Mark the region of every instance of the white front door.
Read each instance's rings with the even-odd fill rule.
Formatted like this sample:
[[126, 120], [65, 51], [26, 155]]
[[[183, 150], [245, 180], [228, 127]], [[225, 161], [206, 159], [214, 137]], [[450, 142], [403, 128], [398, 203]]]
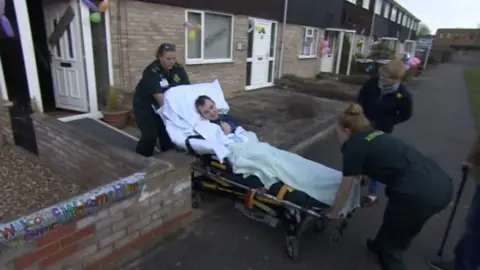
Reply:
[[273, 84], [273, 73], [275, 54], [276, 24], [275, 22], [259, 19], [252, 19], [251, 22], [253, 24], [249, 33], [249, 51], [247, 61], [247, 76], [250, 80], [247, 80], [247, 89], [254, 89], [268, 86]]
[[89, 112], [84, 60], [82, 41], [82, 35], [80, 23], [80, 13], [78, 0], [67, 1], [49, 0], [43, 0], [43, 7], [47, 38], [54, 32], [57, 25], [69, 6], [73, 9], [75, 16], [59, 40], [57, 44], [50, 45], [51, 63], [51, 68], [54, 91], [55, 103], [57, 108], [65, 109], [82, 112]]
[[321, 69], [320, 67], [321, 72], [329, 73], [333, 73], [334, 71], [334, 65], [336, 57], [337, 47], [336, 49], [337, 43], [337, 36], [338, 32], [332, 31], [326, 31], [325, 34], [325, 41], [329, 41], [329, 48], [330, 48], [328, 52], [322, 52], [321, 58], [320, 63], [321, 61]]

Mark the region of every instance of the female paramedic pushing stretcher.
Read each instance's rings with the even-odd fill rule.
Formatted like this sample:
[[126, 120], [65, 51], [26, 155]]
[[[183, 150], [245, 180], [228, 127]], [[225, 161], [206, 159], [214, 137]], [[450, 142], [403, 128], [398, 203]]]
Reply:
[[366, 241], [368, 249], [377, 255], [383, 270], [407, 270], [402, 260], [402, 255], [430, 217], [439, 212], [448, 204], [452, 196], [452, 182], [449, 176], [433, 161], [399, 139], [381, 131], [374, 130], [365, 116], [360, 105], [355, 104], [349, 106], [340, 117], [337, 127], [337, 134], [342, 143], [343, 165], [343, 177], [331, 210], [329, 214], [330, 218], [339, 218], [339, 213], [347, 201], [353, 182], [364, 176], [368, 179], [374, 179], [386, 185], [386, 195], [389, 200], [384, 215], [382, 224], [375, 239]]
[[143, 72], [142, 78], [136, 87], [133, 102], [133, 112], [136, 123], [141, 132], [141, 136], [136, 148], [136, 152], [147, 157], [152, 156], [158, 139], [160, 140], [161, 147], [161, 151], [166, 151], [172, 148], [173, 144], [159, 115], [155, 113], [153, 107], [156, 109], [163, 105], [163, 97], [165, 92], [171, 87], [190, 83], [186, 72], [182, 66], [176, 63], [175, 45], [165, 43], [160, 45], [156, 55], [157, 59], [147, 66]]

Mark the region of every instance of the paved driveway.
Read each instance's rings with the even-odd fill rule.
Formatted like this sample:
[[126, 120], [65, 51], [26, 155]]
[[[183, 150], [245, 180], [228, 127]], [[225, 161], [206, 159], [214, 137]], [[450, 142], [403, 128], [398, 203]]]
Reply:
[[[329, 243], [328, 232], [318, 235], [308, 231], [303, 237], [301, 242], [300, 259], [295, 263], [285, 257], [283, 230], [273, 230], [265, 226], [246, 219], [229, 204], [220, 207], [195, 224], [184, 238], [173, 241], [159, 248], [155, 254], [138, 265], [136, 269], [153, 270], [161, 269], [210, 270], [280, 270], [303, 269], [342, 270], [379, 269], [373, 257], [367, 253], [364, 244], [365, 238], [373, 236], [381, 221], [385, 198], [374, 208], [357, 211], [354, 216], [346, 233], [338, 244]], [[457, 186], [460, 178], [459, 165], [466, 155], [470, 146], [474, 139], [474, 128], [460, 64], [445, 64], [425, 73], [421, 82], [414, 87], [415, 111], [413, 119], [396, 130], [395, 134], [417, 147], [426, 154], [432, 157], [454, 178]], [[451, 207], [433, 218], [413, 244], [406, 257], [410, 269], [418, 270], [427, 269], [426, 260], [436, 253]], [[305, 155], [314, 160], [338, 168], [340, 161], [340, 146], [334, 137], [311, 147]], [[474, 188], [471, 182], [467, 187], [453, 228], [451, 241], [446, 250], [446, 256], [451, 258], [451, 250], [462, 229], [463, 219]]]

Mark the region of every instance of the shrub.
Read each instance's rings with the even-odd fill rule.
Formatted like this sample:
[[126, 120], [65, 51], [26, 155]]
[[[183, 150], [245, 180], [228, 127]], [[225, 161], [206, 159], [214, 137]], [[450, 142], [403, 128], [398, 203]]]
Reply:
[[121, 106], [118, 97], [117, 89], [112, 86], [110, 86], [110, 87], [107, 94], [107, 102], [106, 109], [109, 111], [117, 111], [121, 109]]

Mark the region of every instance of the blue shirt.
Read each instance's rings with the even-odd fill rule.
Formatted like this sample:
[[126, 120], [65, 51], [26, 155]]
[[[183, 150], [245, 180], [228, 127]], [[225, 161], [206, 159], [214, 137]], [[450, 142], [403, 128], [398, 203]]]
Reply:
[[234, 119], [234, 118], [226, 114], [219, 114], [219, 118], [216, 120], [210, 120], [210, 122], [215, 124], [220, 125], [222, 121], [227, 123], [231, 126], [232, 132], [233, 134], [238, 126], [238, 125]]

